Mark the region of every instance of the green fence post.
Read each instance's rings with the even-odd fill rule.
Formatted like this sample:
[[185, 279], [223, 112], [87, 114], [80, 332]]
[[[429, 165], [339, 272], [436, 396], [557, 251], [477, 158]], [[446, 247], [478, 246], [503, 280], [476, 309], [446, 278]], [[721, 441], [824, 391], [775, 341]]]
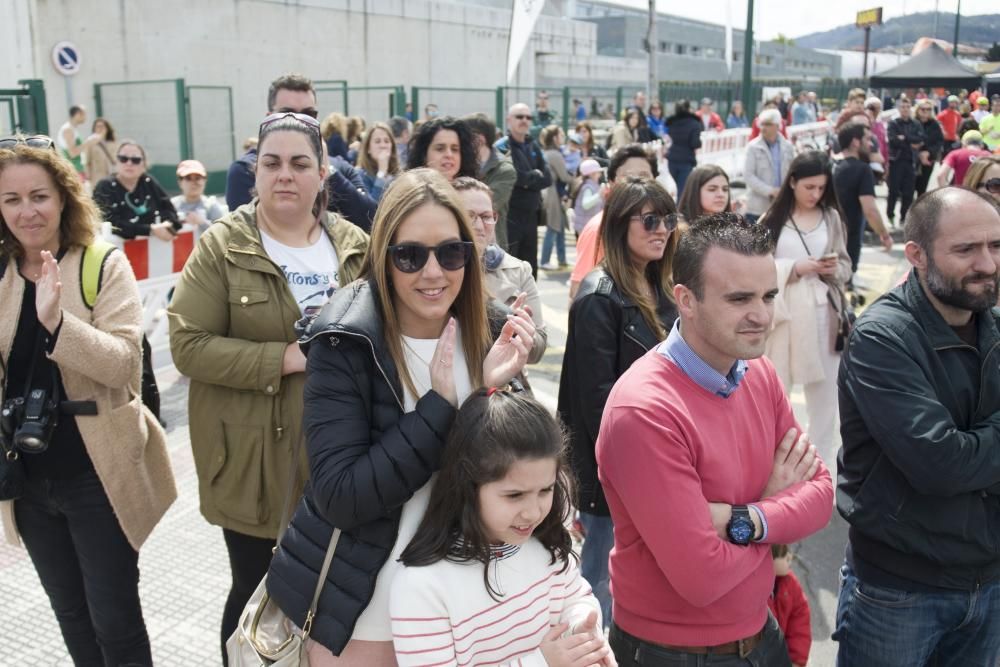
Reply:
[[623, 103], [623, 86], [618, 86], [616, 92], [616, 104], [614, 114], [614, 119], [616, 123], [621, 112]]
[[181, 159], [191, 159], [190, 132], [190, 125], [188, 121], [188, 102], [185, 83], [183, 78], [174, 79], [176, 104], [178, 119], [179, 151]]
[[505, 116], [505, 111], [503, 107], [503, 87], [499, 85], [496, 89], [495, 98], [495, 107], [496, 127], [503, 131], [503, 127]]
[[420, 90], [420, 86], [412, 86], [411, 89], [411, 96], [410, 101], [414, 110], [414, 117], [419, 118], [418, 112], [420, 95], [419, 94]]
[[563, 88], [563, 115], [562, 126], [564, 133], [568, 133], [569, 129], [570, 107], [571, 106], [570, 99], [570, 88], [567, 86]]
[[94, 90], [95, 108], [95, 113], [97, 117], [103, 116], [102, 98], [101, 91], [101, 84], [95, 82], [93, 85]]
[[397, 107], [397, 111], [396, 115], [405, 116], [405, 110], [407, 99], [404, 87], [401, 85], [397, 88], [399, 88], [399, 99]]
[[36, 132], [41, 134], [48, 135], [49, 131], [47, 113], [47, 105], [46, 94], [44, 88], [44, 82], [39, 79], [25, 79], [17, 81], [19, 85], [25, 86], [30, 97], [36, 124]]

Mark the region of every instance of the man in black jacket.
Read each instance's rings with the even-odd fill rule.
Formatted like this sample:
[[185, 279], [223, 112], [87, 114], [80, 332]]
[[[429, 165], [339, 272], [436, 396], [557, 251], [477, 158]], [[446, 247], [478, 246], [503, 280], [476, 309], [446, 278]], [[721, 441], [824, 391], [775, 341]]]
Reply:
[[[327, 181], [329, 196], [328, 210], [338, 213], [365, 231], [370, 232], [377, 205], [367, 192], [360, 174], [352, 165], [338, 156], [331, 159], [331, 167]], [[287, 74], [271, 82], [268, 94], [268, 114], [280, 112], [302, 113], [317, 118], [318, 114], [315, 91], [310, 79], [298, 74]], [[227, 173], [226, 196], [227, 205], [231, 211], [251, 201], [255, 178], [254, 171], [257, 159], [257, 147], [252, 147], [242, 156], [232, 163]]]
[[541, 210], [541, 191], [552, 184], [552, 178], [540, 147], [530, 136], [532, 117], [531, 110], [526, 104], [518, 103], [509, 108], [507, 119], [508, 134], [494, 145], [501, 154], [510, 156], [517, 171], [517, 178], [510, 199], [507, 220], [508, 250], [511, 255], [529, 263], [532, 268], [533, 275], [537, 280], [537, 239]]
[[902, 97], [897, 101], [898, 117], [889, 122], [886, 132], [889, 145], [889, 158], [890, 164], [888, 178], [887, 219], [894, 225], [896, 200], [901, 199], [900, 212], [900, 224], [904, 223], [914, 195], [918, 157], [918, 152], [922, 150], [925, 138], [922, 124], [912, 117], [912, 107], [908, 98]]
[[907, 223], [905, 253], [913, 268], [907, 281], [873, 304], [857, 322], [842, 360], [839, 383], [843, 446], [839, 458], [837, 509], [851, 525], [833, 638], [840, 643], [838, 664], [867, 666], [960, 665], [996, 665], [1000, 654], [1000, 314], [993, 310], [1000, 284], [1000, 209], [987, 197], [955, 186], [927, 192], [911, 209]]

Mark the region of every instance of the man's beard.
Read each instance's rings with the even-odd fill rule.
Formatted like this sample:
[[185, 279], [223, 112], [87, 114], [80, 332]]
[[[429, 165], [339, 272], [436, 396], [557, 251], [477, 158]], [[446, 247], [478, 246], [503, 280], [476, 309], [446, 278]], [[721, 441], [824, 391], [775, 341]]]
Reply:
[[[956, 281], [948, 278], [939, 271], [930, 254], [927, 258], [926, 281], [928, 290], [939, 300], [946, 305], [968, 311], [977, 312], [985, 311], [997, 304], [997, 296], [1000, 289], [1000, 274], [996, 273], [990, 274], [976, 273]], [[964, 289], [968, 283], [986, 279], [992, 279], [990, 286], [979, 295]]]

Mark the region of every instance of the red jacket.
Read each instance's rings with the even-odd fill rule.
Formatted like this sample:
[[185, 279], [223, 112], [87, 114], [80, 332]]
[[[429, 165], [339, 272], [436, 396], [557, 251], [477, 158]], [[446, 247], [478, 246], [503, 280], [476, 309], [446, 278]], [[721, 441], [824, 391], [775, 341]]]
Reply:
[[797, 665], [803, 665], [807, 663], [811, 645], [811, 626], [809, 605], [801, 585], [792, 571], [786, 576], [776, 577], [774, 592], [768, 601], [768, 606], [784, 633], [791, 662]]
[[[723, 131], [725, 128], [720, 116], [716, 112], [712, 112], [709, 118], [708, 127], [717, 131]], [[694, 113], [702, 121], [703, 127], [705, 123], [701, 109]]]

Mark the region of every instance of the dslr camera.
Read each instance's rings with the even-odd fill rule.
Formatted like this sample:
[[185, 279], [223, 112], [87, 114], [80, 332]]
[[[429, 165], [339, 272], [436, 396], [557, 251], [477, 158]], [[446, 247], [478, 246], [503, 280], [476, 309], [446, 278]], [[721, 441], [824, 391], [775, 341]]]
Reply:
[[0, 436], [8, 447], [12, 447], [24, 453], [37, 454], [46, 451], [58, 421], [59, 405], [45, 389], [32, 389], [26, 398], [19, 397], [5, 401], [0, 412]]

